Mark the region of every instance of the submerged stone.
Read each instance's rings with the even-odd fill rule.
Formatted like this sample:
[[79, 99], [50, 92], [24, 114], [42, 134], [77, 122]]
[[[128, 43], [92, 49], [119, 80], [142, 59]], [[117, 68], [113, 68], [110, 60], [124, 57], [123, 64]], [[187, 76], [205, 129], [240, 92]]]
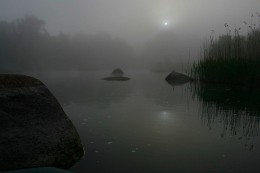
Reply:
[[66, 169], [74, 165], [84, 154], [83, 148], [78, 134], [70, 119], [66, 115], [55, 97], [51, 93], [43, 83], [36, 79], [31, 77], [20, 75], [0, 75], [0, 157], [0, 171], [22, 169], [36, 167], [56, 167]]
[[191, 81], [193, 80], [188, 76], [184, 74], [173, 71], [173, 72], [170, 73], [165, 79], [169, 84], [174, 85], [181, 85]]
[[115, 77], [117, 76], [113, 76], [109, 77], [106, 77], [101, 80], [114, 81], [126, 81], [130, 80], [130, 78], [121, 76], [122, 77], [119, 76]]

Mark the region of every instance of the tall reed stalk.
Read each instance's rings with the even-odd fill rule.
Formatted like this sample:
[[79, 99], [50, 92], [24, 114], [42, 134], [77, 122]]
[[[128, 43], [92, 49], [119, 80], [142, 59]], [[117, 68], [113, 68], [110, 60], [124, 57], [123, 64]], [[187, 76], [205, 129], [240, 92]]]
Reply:
[[[202, 46], [200, 56], [198, 61], [194, 63], [189, 73], [192, 78], [196, 79], [201, 82], [210, 83], [239, 85], [256, 86], [260, 86], [260, 26], [252, 25], [247, 26], [248, 28], [248, 33], [244, 36], [239, 34], [240, 28], [235, 28], [233, 34], [229, 28], [228, 24], [224, 24], [227, 30], [227, 34], [219, 36], [216, 40], [211, 36], [209, 41], [205, 42]], [[260, 15], [257, 16], [260, 18]]]

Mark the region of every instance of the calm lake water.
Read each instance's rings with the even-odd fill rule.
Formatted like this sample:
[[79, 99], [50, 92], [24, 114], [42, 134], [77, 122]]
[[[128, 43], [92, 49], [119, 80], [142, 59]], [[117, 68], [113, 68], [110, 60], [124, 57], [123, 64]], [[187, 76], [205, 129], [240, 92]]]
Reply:
[[259, 111], [260, 107], [258, 93], [244, 90], [233, 90], [226, 88], [205, 87], [204, 89], [195, 89], [188, 84], [174, 87], [170, 85], [164, 80], [166, 73], [154, 73], [139, 71], [135, 72], [125, 72], [132, 80], [124, 82], [112, 82], [99, 80], [109, 75], [109, 72], [90, 72], [54, 73], [50, 75], [35, 75], [44, 82], [60, 102], [66, 113], [73, 122], [79, 133], [85, 149], [85, 155], [82, 160], [72, 167], [72, 171], [80, 173], [104, 172], [127, 173], [202, 173], [217, 172], [222, 173], [241, 172], [260, 173], [260, 165]]

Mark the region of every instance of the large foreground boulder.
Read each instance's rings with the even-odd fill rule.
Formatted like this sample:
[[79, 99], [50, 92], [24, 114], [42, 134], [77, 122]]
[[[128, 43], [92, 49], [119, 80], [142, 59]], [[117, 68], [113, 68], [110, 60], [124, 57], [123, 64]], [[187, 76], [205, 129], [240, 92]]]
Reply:
[[173, 71], [173, 72], [170, 73], [165, 79], [169, 84], [174, 85], [181, 85], [186, 83], [192, 81], [192, 80], [193, 79], [188, 76], [184, 74]]
[[0, 171], [36, 167], [42, 167], [46, 166], [51, 167], [56, 167], [64, 169], [70, 168], [73, 165], [83, 156], [84, 152], [78, 133], [72, 123], [66, 115], [57, 100], [46, 87], [45, 85], [38, 80], [31, 77], [20, 75], [0, 75]]

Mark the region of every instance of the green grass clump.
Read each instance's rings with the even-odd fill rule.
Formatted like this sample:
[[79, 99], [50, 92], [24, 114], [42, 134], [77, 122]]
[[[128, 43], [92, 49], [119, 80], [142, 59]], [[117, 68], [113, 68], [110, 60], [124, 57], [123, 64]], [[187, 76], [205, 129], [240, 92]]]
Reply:
[[213, 39], [213, 37], [211, 37], [210, 41], [204, 43], [201, 49], [201, 53], [200, 57], [198, 61], [194, 63], [190, 71], [190, 76], [195, 79], [201, 82], [207, 83], [220, 84], [242, 85], [251, 86], [260, 86], [260, 28], [248, 26], [248, 31], [247, 35], [243, 36], [239, 34], [240, 28], [234, 30], [234, 34], [231, 34], [230, 30], [227, 24], [224, 25], [228, 30], [227, 34], [221, 36], [217, 39]]

